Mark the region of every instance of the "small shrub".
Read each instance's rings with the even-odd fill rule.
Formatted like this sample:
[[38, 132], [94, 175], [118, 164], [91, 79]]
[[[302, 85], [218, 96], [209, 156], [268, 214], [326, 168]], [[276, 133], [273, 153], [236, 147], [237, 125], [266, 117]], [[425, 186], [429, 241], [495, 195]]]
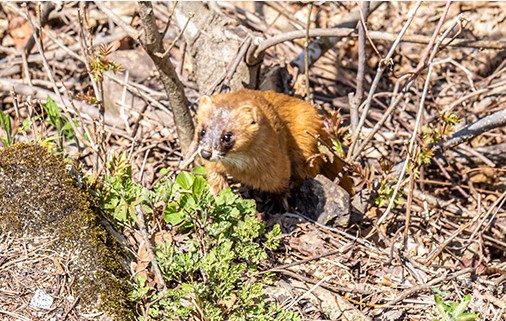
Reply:
[[[269, 274], [263, 280], [257, 273], [258, 263], [267, 257], [266, 249], [276, 249], [281, 229], [277, 226], [265, 234], [265, 227], [256, 216], [256, 206], [254, 201], [241, 199], [229, 189], [223, 191], [217, 196], [212, 195], [202, 169], [196, 168], [193, 173], [182, 172], [172, 181], [166, 178], [162, 180], [150, 191], [132, 182], [130, 169], [124, 156], [111, 158], [108, 164], [110, 174], [105, 178], [101, 193], [101, 203], [115, 218], [123, 222], [135, 222], [135, 205], [140, 204], [147, 210], [161, 201], [165, 203], [164, 218], [167, 223], [173, 226], [176, 236], [172, 241], [155, 248], [157, 260], [168, 288], [166, 291], [158, 291], [150, 287], [146, 280], [140, 277], [136, 279], [135, 289], [131, 299], [144, 302], [150, 318], [164, 320], [207, 320], [211, 321], [230, 320], [300, 320], [297, 314], [284, 310], [276, 304], [267, 300], [262, 290], [262, 282], [268, 283]], [[259, 237], [265, 239], [262, 245], [258, 242]]]

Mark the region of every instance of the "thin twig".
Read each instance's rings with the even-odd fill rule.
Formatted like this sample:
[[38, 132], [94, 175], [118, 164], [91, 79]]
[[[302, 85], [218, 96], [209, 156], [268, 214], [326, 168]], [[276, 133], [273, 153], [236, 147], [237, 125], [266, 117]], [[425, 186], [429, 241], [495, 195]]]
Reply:
[[[403, 91], [397, 94], [397, 90], [398, 90], [402, 81], [411, 75], [407, 74], [399, 78], [394, 88], [395, 88], [394, 93], [398, 95], [395, 98], [391, 103], [381, 118], [374, 126], [365, 139], [361, 142], [360, 146], [356, 149], [354, 154], [347, 159], [351, 163], [359, 156], [362, 151], [372, 139], [376, 133], [380, 130], [383, 125], [406, 95], [407, 91]], [[373, 96], [380, 95], [379, 93]], [[365, 101], [362, 105], [365, 105]]]
[[475, 270], [472, 268], [467, 268], [456, 272], [450, 275], [445, 274], [428, 282], [424, 284], [412, 286], [406, 290], [394, 299], [383, 306], [384, 307], [389, 307], [394, 305], [400, 302], [414, 294], [422, 290], [428, 289], [437, 284], [444, 281], [447, 282], [455, 278], [465, 274], [473, 272]]
[[380, 225], [384, 219], [388, 216], [395, 202], [394, 202], [398, 192], [403, 182], [404, 173], [406, 172], [408, 164], [412, 161], [411, 159], [414, 154], [414, 144], [420, 127], [422, 115], [422, 111], [424, 110], [425, 100], [427, 94], [433, 67], [430, 63], [429, 69], [422, 93], [422, 97], [421, 97], [418, 111], [412, 135], [410, 141], [407, 154], [405, 160], [404, 166], [403, 166], [400, 174], [397, 179], [397, 183], [391, 197], [387, 208], [380, 218], [379, 218], [376, 225]]
[[[433, 55], [436, 51], [432, 50], [433, 47], [438, 35], [439, 35], [440, 31], [448, 13], [452, 1], [447, 1], [446, 5], [442, 14], [434, 31], [429, 43], [426, 47], [416, 67], [407, 83], [408, 84], [417, 77], [421, 72], [427, 65], [428, 61], [432, 61]], [[429, 54], [432, 56], [429, 58]]]
[[441, 171], [441, 172], [446, 179], [450, 181], [453, 186], [463, 197], [467, 199], [471, 197], [470, 196], [467, 192], [463, 190], [463, 188], [456, 183], [448, 172], [444, 167], [442, 163], [437, 158], [433, 158], [434, 161]]
[[226, 74], [225, 79], [224, 78], [221, 88], [222, 93], [225, 89], [229, 88], [229, 84], [239, 65], [244, 59], [245, 55], [246, 55], [249, 48], [251, 46], [252, 40], [251, 36], [247, 36], [246, 38], [241, 45], [237, 54]]
[[183, 85], [178, 76], [174, 66], [168, 57], [161, 58], [156, 54], [164, 52], [163, 40], [157, 26], [152, 2], [140, 1], [138, 6], [144, 32], [144, 36], [141, 42], [143, 47], [153, 61], [160, 74], [160, 78], [169, 99], [172, 109], [174, 121], [181, 149], [184, 155], [186, 153], [193, 139], [194, 131], [194, 125], [189, 106], [190, 104], [185, 94]]
[[[335, 47], [336, 43], [342, 38], [338, 36], [324, 36], [317, 39], [313, 40], [309, 46], [309, 65], [311, 66], [329, 50]], [[339, 20], [340, 22], [331, 28], [355, 28], [360, 20], [361, 18], [360, 6], [357, 6]], [[304, 50], [296, 57], [290, 61], [290, 65], [302, 72], [304, 71]], [[370, 12], [373, 12], [381, 6], [385, 1], [372, 1], [370, 8]]]
[[[502, 41], [484, 40], [471, 40], [458, 38], [453, 40], [449, 39], [442, 45], [445, 46], [463, 48], [490, 49], [502, 50], [506, 49], [506, 43]], [[298, 30], [284, 33], [267, 39], [260, 43], [257, 49], [250, 58], [253, 61], [269, 48], [284, 42], [307, 37], [305, 30]], [[358, 38], [358, 32], [352, 28], [327, 29], [321, 28], [309, 29], [309, 37], [343, 37]], [[395, 42], [399, 36], [393, 34], [380, 31], [368, 31], [369, 39], [389, 41]], [[429, 44], [431, 38], [427, 36], [417, 35], [405, 35], [400, 42], [416, 43], [421, 44]]]
[[143, 241], [145, 245], [146, 251], [151, 262], [152, 267], [153, 271], [159, 282], [159, 283], [163, 288], [163, 290], [167, 289], [167, 286], [157, 262], [156, 256], [153, 251], [151, 245], [148, 233], [146, 227], [144, 218], [144, 214], [142, 210], [141, 205], [136, 205], [135, 208], [136, 214], [138, 221], [138, 225]]
[[348, 158], [355, 154], [356, 155], [355, 151], [356, 143], [360, 135], [361, 129], [365, 122], [367, 115], [369, 109], [371, 104], [372, 98], [375, 92], [383, 73], [390, 64], [391, 60], [396, 48], [399, 44], [404, 35], [415, 16], [416, 13], [422, 2], [418, 0], [414, 7], [408, 14], [408, 19], [399, 33], [396, 39], [392, 45], [389, 51], [383, 60], [379, 64], [377, 72], [373, 81], [371, 85], [359, 123], [357, 127], [357, 131], [353, 133], [352, 140], [348, 154]]
[[217, 86], [221, 83], [220, 92], [228, 91], [230, 82], [239, 65], [243, 60], [249, 49], [252, 43], [252, 38], [248, 35], [242, 42], [239, 47], [238, 51], [235, 57], [228, 65], [225, 71], [210, 85], [208, 89], [203, 91], [204, 94], [209, 95], [215, 92]]
[[[88, 44], [85, 31], [90, 29], [85, 27], [89, 26], [86, 13], [87, 13], [84, 2], [79, 3], [78, 16], [80, 31], [80, 37], [79, 37], [82, 53], [85, 59], [84, 61], [87, 69], [88, 76], [92, 85], [97, 103], [96, 104], [98, 108], [98, 129], [95, 129], [96, 144], [93, 149], [94, 157], [94, 166], [95, 172], [99, 172], [101, 167], [101, 156], [105, 156], [105, 109], [103, 101], [102, 81], [97, 82], [91, 72], [91, 68], [90, 59], [93, 55], [91, 51], [93, 38], [88, 32], [90, 43]], [[103, 158], [102, 161], [106, 161]]]
[[[40, 17], [39, 26], [44, 27], [48, 21], [49, 15], [56, 7], [55, 3], [50, 1], [44, 3], [44, 7], [42, 10]], [[24, 47], [24, 52], [28, 54], [32, 49], [36, 42], [35, 41], [35, 40], [33, 33], [26, 43]]]
[[455, 133], [449, 140], [441, 144], [444, 150], [450, 149], [481, 134], [490, 130], [506, 126], [506, 109], [503, 109], [485, 117], [469, 125]]
[[306, 85], [305, 83], [306, 91], [306, 98], [305, 98], [307, 102], [311, 102], [311, 91], [310, 87], [309, 70], [309, 48], [310, 42], [309, 38], [309, 33], [311, 22], [311, 16], [314, 4], [312, 1], [310, 4], [306, 25], [306, 32], [304, 46], [304, 56], [305, 70], [304, 70]]
[[138, 41], [142, 32], [139, 32], [133, 28], [128, 24], [119, 16], [111, 9], [107, 6], [106, 7], [105, 2], [97, 1], [96, 0], [95, 4], [100, 10], [101, 11], [118, 26], [126, 32], [133, 40]]
[[350, 116], [351, 132], [354, 133], [356, 132], [358, 125], [359, 118], [358, 113], [358, 108], [363, 96], [364, 92], [364, 80], [365, 76], [366, 56], [366, 24], [370, 3], [369, 1], [363, 1], [360, 8], [361, 18], [358, 25], [358, 59], [357, 82], [356, 92], [350, 101]]
[[[185, 32], [187, 27], [191, 20], [194, 16], [194, 13], [189, 13], [186, 21], [183, 27], [175, 38], [172, 42], [168, 48], [163, 54], [159, 53], [154, 53], [157, 55], [162, 59], [166, 57], [167, 55], [172, 49], [176, 44], [177, 42], [184, 33]], [[169, 22], [167, 23], [170, 23], [170, 19]]]
[[[25, 7], [26, 13], [26, 18], [29, 22], [31, 26], [32, 30], [32, 34], [34, 41], [37, 45], [38, 51], [42, 60], [44, 68], [53, 88], [53, 91], [58, 98], [57, 100], [62, 107], [61, 107], [71, 126], [75, 134], [81, 133], [77, 130], [76, 126], [72, 120], [72, 118], [68, 112], [68, 108], [64, 99], [61, 94], [59, 89], [53, 76], [52, 71], [47, 60], [45, 56], [43, 47], [41, 41], [37, 35], [38, 31], [42, 26], [36, 26], [31, 18], [27, 7]], [[59, 135], [63, 135], [60, 132]]]

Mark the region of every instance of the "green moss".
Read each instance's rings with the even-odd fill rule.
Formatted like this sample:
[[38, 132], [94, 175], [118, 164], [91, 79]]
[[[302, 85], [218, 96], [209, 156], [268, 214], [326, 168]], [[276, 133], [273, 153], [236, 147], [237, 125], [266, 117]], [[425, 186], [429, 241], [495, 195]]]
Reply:
[[128, 294], [131, 289], [127, 281], [129, 277], [121, 265], [120, 248], [99, 222], [98, 216], [91, 209], [88, 194], [78, 187], [74, 178], [65, 168], [63, 160], [51, 154], [43, 146], [19, 143], [0, 150], [0, 228], [5, 231], [9, 231], [30, 236], [45, 235], [55, 235], [54, 249], [61, 253], [68, 253], [72, 257], [69, 270], [74, 278], [77, 293], [85, 304], [101, 303], [100, 308], [108, 314], [123, 320], [132, 319], [133, 311], [132, 303], [128, 299]]

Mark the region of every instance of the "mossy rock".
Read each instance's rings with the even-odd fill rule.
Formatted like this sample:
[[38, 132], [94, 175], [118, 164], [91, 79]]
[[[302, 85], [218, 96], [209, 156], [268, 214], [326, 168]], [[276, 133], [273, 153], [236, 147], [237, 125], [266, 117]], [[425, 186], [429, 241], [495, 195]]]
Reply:
[[55, 239], [52, 250], [62, 253], [68, 253], [74, 258], [68, 268], [70, 275], [74, 280], [75, 291], [85, 305], [96, 306], [114, 319], [123, 320], [133, 319], [133, 303], [128, 300], [128, 294], [131, 290], [128, 282], [129, 276], [121, 264], [121, 249], [99, 222], [99, 218], [90, 205], [88, 194], [79, 187], [76, 180], [67, 169], [62, 159], [52, 154], [44, 147], [34, 144], [19, 143], [0, 150], [0, 227], [3, 232], [10, 232], [20, 236], [35, 236], [49, 235]]

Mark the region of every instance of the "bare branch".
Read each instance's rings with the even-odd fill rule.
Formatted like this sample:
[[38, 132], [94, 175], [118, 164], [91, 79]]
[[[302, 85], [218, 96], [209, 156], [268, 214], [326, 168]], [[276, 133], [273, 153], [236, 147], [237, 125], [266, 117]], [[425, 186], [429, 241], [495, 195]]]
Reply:
[[455, 133], [452, 138], [447, 141], [442, 145], [444, 149], [450, 149], [483, 133], [497, 128], [506, 127], [506, 109], [504, 109], [499, 111], [485, 117], [469, 125]]
[[[252, 53], [253, 57], [249, 57], [248, 61], [257, 61], [254, 57], [258, 57], [269, 48], [278, 44], [289, 41], [306, 37], [306, 30], [296, 30], [275, 36], [265, 40], [259, 45], [256, 51]], [[449, 39], [443, 43], [443, 46], [456, 47], [463, 47], [481, 49], [493, 49], [502, 50], [506, 49], [506, 42], [502, 41], [472, 40], [458, 38], [453, 40]], [[309, 37], [345, 37], [358, 38], [358, 33], [355, 29], [351, 28], [325, 29], [321, 28], [309, 29]], [[385, 32], [377, 31], [370, 31], [368, 34], [370, 38], [374, 40], [395, 41], [397, 37], [397, 35]], [[430, 43], [431, 37], [419, 35], [407, 35], [402, 38], [401, 42], [409, 42], [413, 43], [426, 44]]]
[[[311, 65], [322, 56], [326, 52], [333, 47], [339, 41], [342, 36], [327, 36], [314, 40], [309, 46], [309, 52], [310, 52], [308, 65]], [[333, 28], [355, 28], [357, 24], [361, 18], [361, 14], [359, 8], [360, 7], [356, 7], [338, 24]], [[291, 61], [290, 64], [295, 67], [298, 67], [301, 72], [304, 72], [305, 63], [304, 60], [304, 52], [301, 52], [298, 56]], [[384, 1], [373, 1], [371, 5], [370, 11], [372, 12], [376, 10]]]
[[144, 36], [141, 41], [144, 48], [155, 64], [170, 102], [174, 117], [175, 124], [183, 154], [186, 154], [193, 139], [194, 126], [189, 107], [189, 103], [184, 92], [184, 87], [178, 77], [174, 67], [168, 56], [163, 56], [164, 49], [161, 35], [156, 26], [156, 21], [153, 10], [152, 3], [148, 2], [139, 2], [140, 15], [144, 31]]

